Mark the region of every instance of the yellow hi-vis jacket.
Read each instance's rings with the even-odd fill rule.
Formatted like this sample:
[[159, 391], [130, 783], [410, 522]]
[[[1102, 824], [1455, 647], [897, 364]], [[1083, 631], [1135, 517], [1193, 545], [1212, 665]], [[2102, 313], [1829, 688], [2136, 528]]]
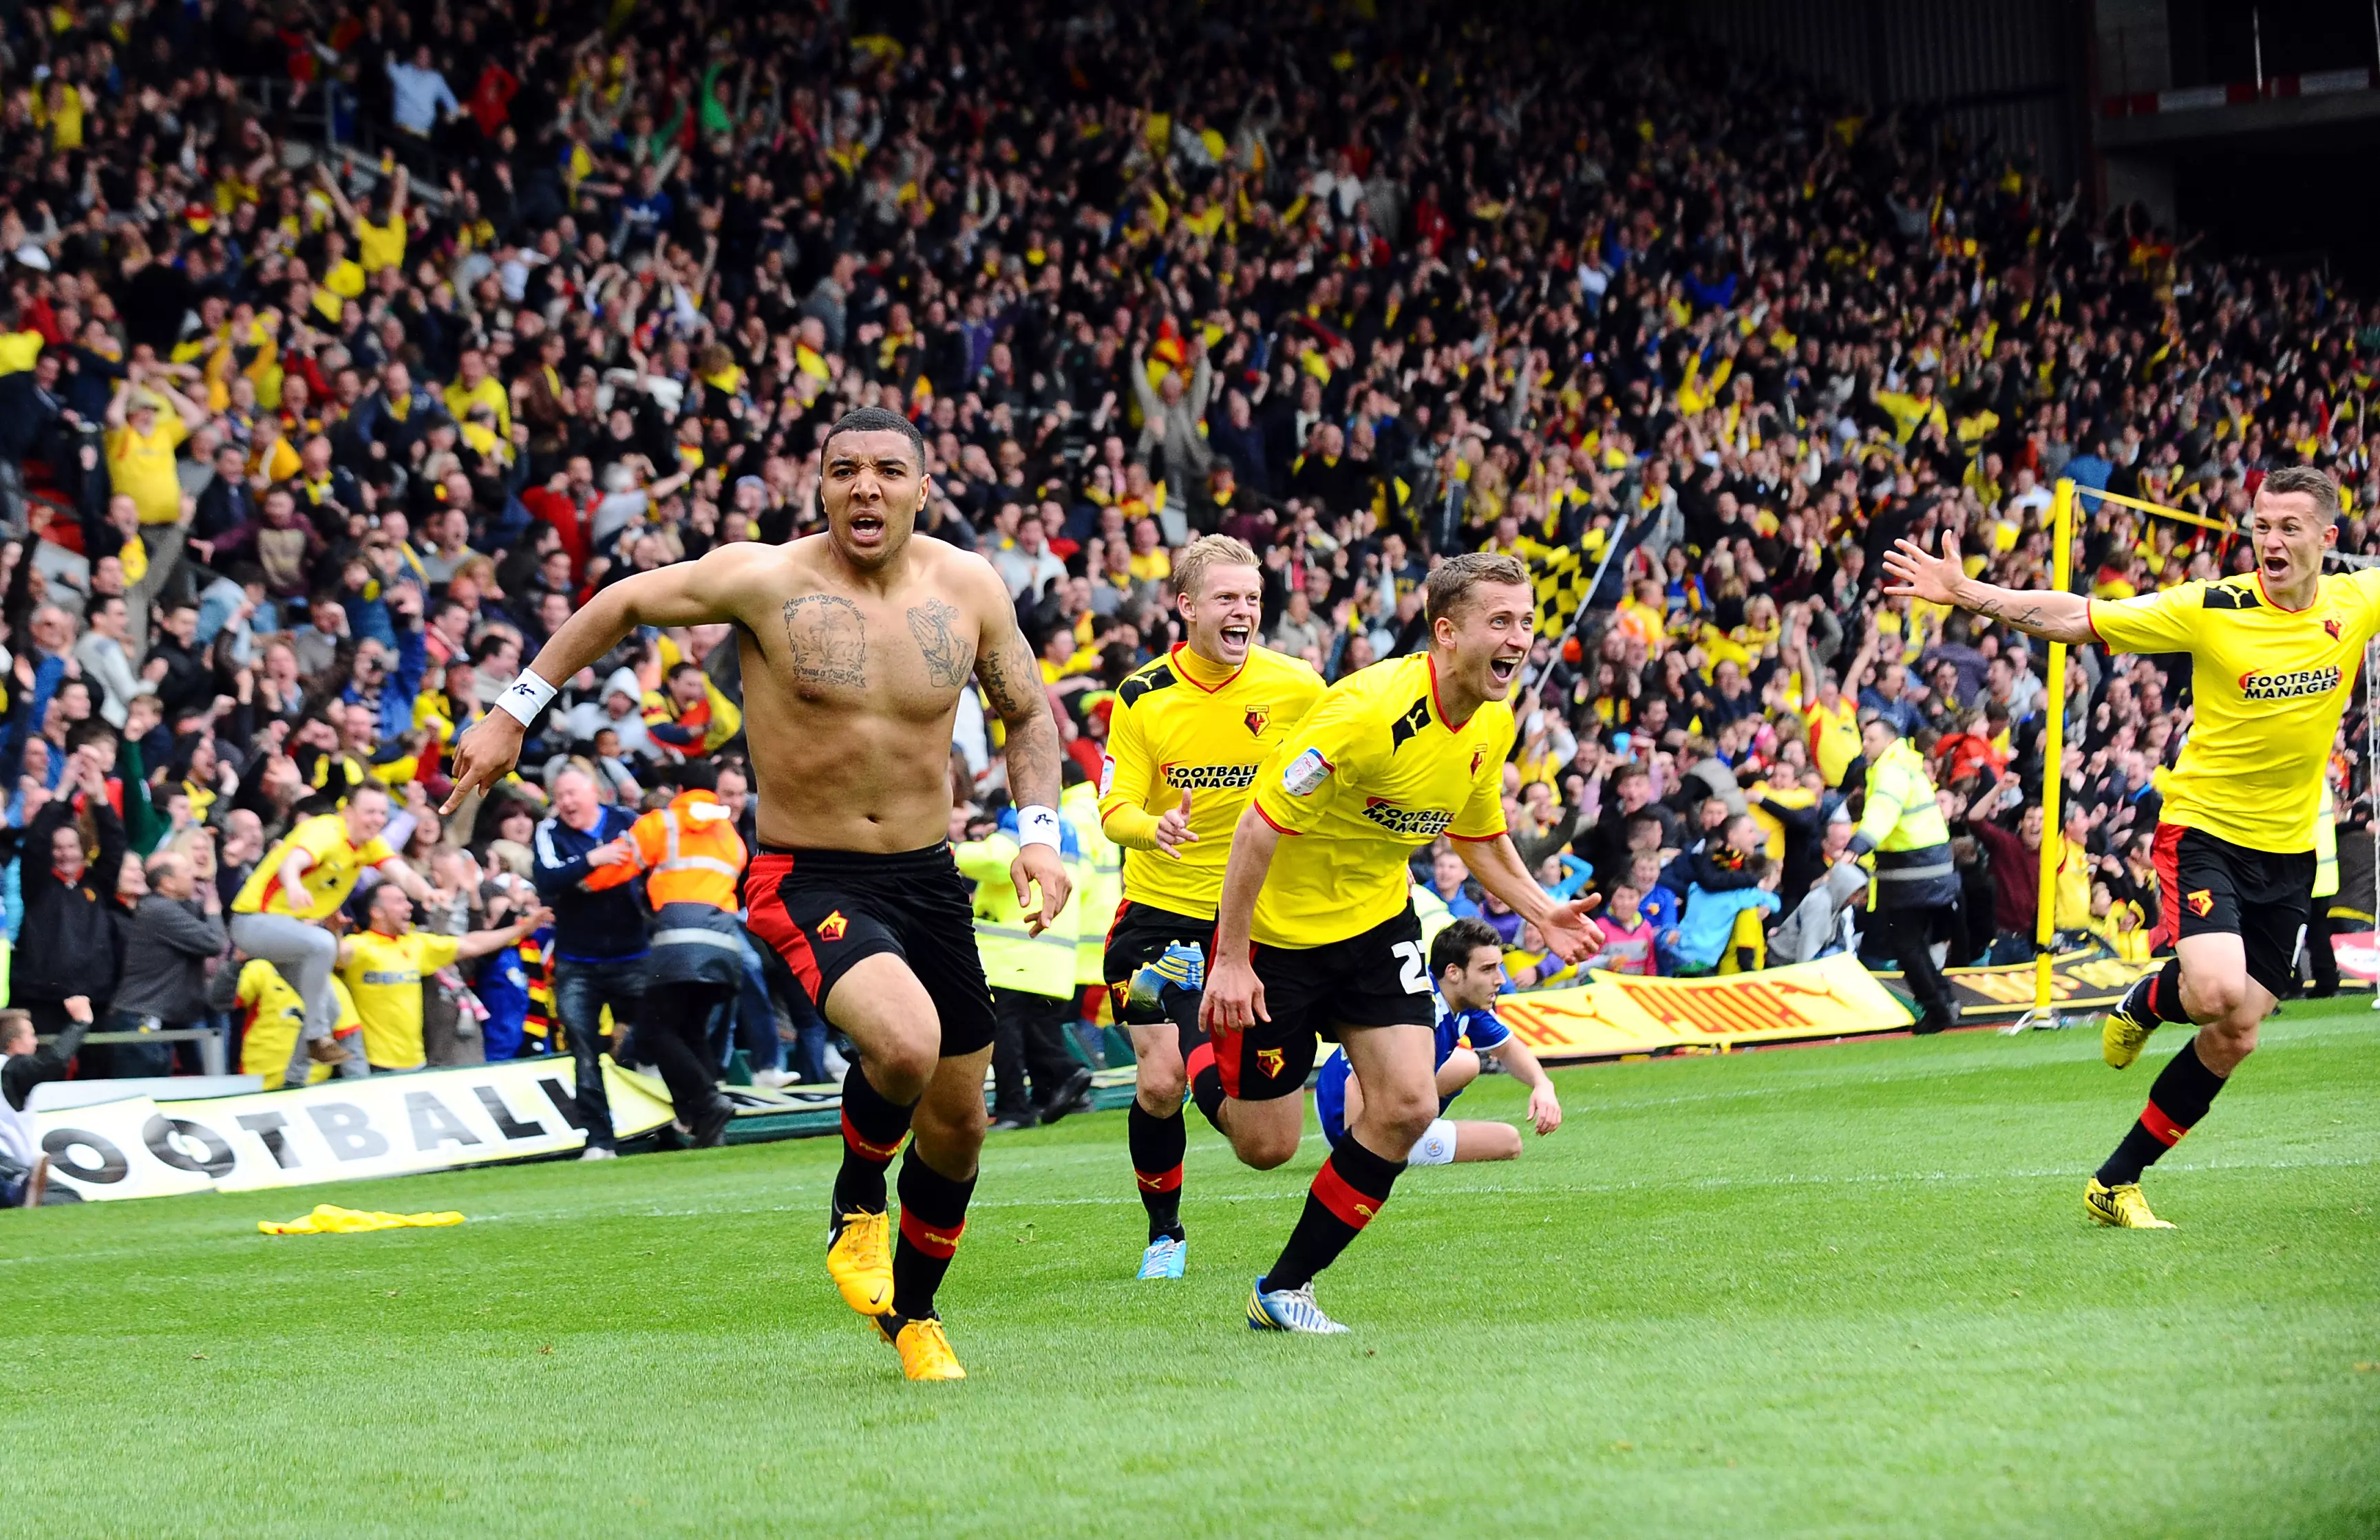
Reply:
[[1065, 1000], [1075, 995], [1075, 957], [1081, 912], [1081, 861], [1065, 862], [1076, 887], [1051, 926], [1032, 936], [1016, 898], [1009, 869], [1021, 846], [1013, 834], [1003, 830], [982, 840], [956, 844], [953, 850], [960, 870], [978, 884], [974, 905], [977, 943], [988, 981], [992, 987]]
[[1870, 887], [1870, 907], [1900, 909], [1945, 905], [1957, 902], [1960, 886], [1949, 845], [1949, 831], [1921, 755], [1904, 739], [1899, 739], [1867, 770], [1864, 814], [1851, 846], [1855, 855], [1874, 855], [1874, 879]]
[[1060, 799], [1059, 813], [1075, 832], [1083, 857], [1075, 869], [1078, 885], [1075, 905], [1082, 917], [1076, 944], [1075, 984], [1082, 988], [1104, 986], [1106, 931], [1122, 901], [1123, 849], [1105, 834], [1099, 813], [1097, 784], [1086, 782], [1066, 789]]

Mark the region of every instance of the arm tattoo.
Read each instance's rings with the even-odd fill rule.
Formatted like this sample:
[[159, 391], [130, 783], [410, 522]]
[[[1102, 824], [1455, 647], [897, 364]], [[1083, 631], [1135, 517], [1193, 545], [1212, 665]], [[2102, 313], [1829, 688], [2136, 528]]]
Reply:
[[1014, 634], [976, 661], [976, 673], [982, 683], [995, 714], [1004, 722], [1014, 726], [1022, 719], [1048, 716], [1047, 697], [1038, 665], [1019, 635]]
[[907, 624], [924, 657], [930, 683], [941, 687], [961, 687], [967, 682], [974, 660], [972, 646], [953, 633], [952, 624], [960, 613], [953, 606], [938, 599], [929, 599], [924, 605], [906, 610]]
[[785, 602], [783, 611], [794, 675], [799, 682], [865, 688], [865, 636], [863, 613], [850, 600], [832, 595], [809, 595]]
[[976, 669], [994, 712], [1008, 728], [1004, 752], [1012, 794], [1019, 804], [1055, 806], [1061, 791], [1059, 734], [1037, 662], [1020, 635], [1014, 632], [978, 658]]

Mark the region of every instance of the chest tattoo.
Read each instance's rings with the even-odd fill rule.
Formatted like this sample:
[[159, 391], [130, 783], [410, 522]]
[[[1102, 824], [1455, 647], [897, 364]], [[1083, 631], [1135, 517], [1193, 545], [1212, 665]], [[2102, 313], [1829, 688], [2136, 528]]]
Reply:
[[851, 600], [830, 595], [809, 595], [785, 602], [783, 611], [793, 672], [797, 682], [866, 688], [865, 661], [866, 642], [864, 616]]
[[907, 624], [926, 661], [929, 681], [938, 687], [962, 687], [969, 678], [973, 661], [973, 647], [953, 629], [960, 615], [958, 610], [939, 599], [929, 599], [925, 604], [906, 610]]

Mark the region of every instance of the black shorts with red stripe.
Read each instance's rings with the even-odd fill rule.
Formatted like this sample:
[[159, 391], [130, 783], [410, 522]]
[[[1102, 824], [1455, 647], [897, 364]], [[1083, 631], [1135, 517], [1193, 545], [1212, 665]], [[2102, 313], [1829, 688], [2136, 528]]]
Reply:
[[1313, 1068], [1321, 1040], [1339, 1041], [1342, 1028], [1433, 1025], [1436, 1006], [1418, 918], [1410, 904], [1398, 916], [1357, 935], [1312, 948], [1254, 946], [1251, 960], [1264, 992], [1269, 1021], [1259, 1020], [1245, 1032], [1210, 1033], [1226, 1097], [1245, 1101], [1269, 1100], [1299, 1093]]
[[2236, 934], [2241, 938], [2249, 976], [2277, 999], [2286, 998], [2295, 981], [2296, 959], [2313, 907], [2311, 892], [2318, 864], [2313, 852], [2271, 853], [2237, 844], [2198, 829], [2160, 822], [2152, 846], [2162, 902], [2156, 940], [2166, 943], [2205, 934]]
[[889, 854], [761, 846], [745, 879], [748, 929], [756, 939], [776, 950], [824, 1014], [833, 990], [849, 969], [868, 957], [888, 952], [901, 958], [924, 988], [939, 1016], [942, 1057], [963, 1056], [990, 1046], [995, 1031], [992, 1000], [973, 933], [973, 885], [960, 873], [947, 843], [915, 851]]

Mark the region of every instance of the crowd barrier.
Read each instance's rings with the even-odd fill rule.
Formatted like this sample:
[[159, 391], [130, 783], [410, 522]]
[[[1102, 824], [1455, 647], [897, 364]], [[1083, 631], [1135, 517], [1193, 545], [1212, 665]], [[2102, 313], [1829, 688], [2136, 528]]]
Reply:
[[1691, 979], [1654, 978], [1597, 972], [1586, 986], [1506, 996], [1497, 1001], [1499, 1017], [1544, 1061], [1572, 1062], [1726, 1049], [1740, 1045], [1823, 1039], [1906, 1030], [1914, 1021], [1909, 1011], [1851, 955], [1755, 972]]
[[[31, 1114], [55, 1181], [92, 1200], [158, 1196], [200, 1191], [247, 1192], [572, 1154], [586, 1143], [567, 1059], [547, 1059], [321, 1084], [299, 1090], [196, 1099], [155, 1099], [148, 1096]], [[1756, 972], [1682, 980], [1595, 973], [1584, 986], [1503, 997], [1498, 1014], [1540, 1059], [1556, 1064], [1630, 1059], [1904, 1032], [1914, 1021], [1891, 973], [1872, 974], [1850, 955]], [[730, 1143], [832, 1133], [839, 1124], [840, 1091], [823, 1085], [772, 1091], [734, 1086]], [[2078, 1011], [2106, 1008], [2151, 964], [2089, 952], [2059, 956], [2052, 970], [2058, 1004]], [[2033, 1003], [2033, 967], [1948, 969], [1970, 1022], [2014, 1018]], [[663, 1085], [604, 1061], [616, 1136], [628, 1141], [662, 1130], [674, 1114]], [[2366, 979], [2380, 972], [2380, 936], [2338, 937], [2343, 972]], [[1133, 1071], [1119, 1067], [1099, 1073], [1092, 1106], [1110, 1109], [1130, 1099]]]
[[[208, 1099], [158, 1101], [147, 1096], [32, 1115], [42, 1149], [51, 1159], [51, 1179], [90, 1199], [150, 1197], [208, 1190], [240, 1192], [386, 1176], [572, 1152], [585, 1146], [584, 1122], [573, 1095], [573, 1065], [567, 1058], [522, 1061], [467, 1068], [325, 1082], [300, 1089]], [[674, 1118], [664, 1087], [605, 1061], [606, 1085], [617, 1136], [629, 1139], [655, 1131]]]

